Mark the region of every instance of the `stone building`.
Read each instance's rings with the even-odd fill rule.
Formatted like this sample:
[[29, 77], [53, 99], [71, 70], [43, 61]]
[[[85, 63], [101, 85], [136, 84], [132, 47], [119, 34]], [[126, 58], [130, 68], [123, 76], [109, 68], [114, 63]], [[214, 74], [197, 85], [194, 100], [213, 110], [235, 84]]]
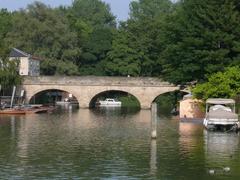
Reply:
[[180, 103], [180, 109], [179, 111], [180, 119], [200, 119], [204, 118], [204, 111], [201, 107], [201, 105], [203, 102], [201, 100], [193, 99], [194, 98], [190, 95], [186, 95]]
[[41, 59], [32, 55], [15, 48], [14, 47], [10, 53], [10, 55], [9, 59], [12, 60], [19, 60], [19, 74], [22, 76], [39, 76], [40, 74], [40, 63]]

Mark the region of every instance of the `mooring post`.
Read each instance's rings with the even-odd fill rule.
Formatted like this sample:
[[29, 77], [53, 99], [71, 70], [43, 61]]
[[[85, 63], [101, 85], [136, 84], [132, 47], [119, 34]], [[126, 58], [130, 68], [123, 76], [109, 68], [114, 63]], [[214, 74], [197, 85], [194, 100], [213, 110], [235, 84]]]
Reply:
[[13, 86], [13, 88], [11, 100], [10, 108], [14, 107], [13, 106], [13, 103], [16, 90], [16, 86]]
[[157, 137], [157, 103], [152, 103], [151, 110], [151, 137], [152, 139], [156, 139]]

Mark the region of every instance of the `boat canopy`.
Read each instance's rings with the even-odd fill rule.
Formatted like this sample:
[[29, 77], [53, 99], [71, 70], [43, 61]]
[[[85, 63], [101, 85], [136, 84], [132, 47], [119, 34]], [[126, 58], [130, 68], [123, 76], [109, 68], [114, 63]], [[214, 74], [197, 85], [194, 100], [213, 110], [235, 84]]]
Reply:
[[219, 109], [218, 110], [212, 111], [211, 111], [207, 114], [207, 118], [212, 119], [210, 118], [216, 119], [220, 119], [218, 120], [225, 119], [233, 119], [238, 120], [238, 115], [232, 112], [226, 111]]
[[209, 98], [211, 99], [207, 99], [206, 103], [209, 104], [217, 104], [215, 105], [224, 104], [235, 104], [235, 100], [231, 99], [216, 98]]

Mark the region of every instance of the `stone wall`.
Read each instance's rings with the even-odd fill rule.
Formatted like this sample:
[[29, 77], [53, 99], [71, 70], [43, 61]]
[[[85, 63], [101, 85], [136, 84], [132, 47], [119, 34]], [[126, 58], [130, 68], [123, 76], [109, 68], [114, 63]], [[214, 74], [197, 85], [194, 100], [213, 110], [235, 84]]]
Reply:
[[204, 118], [204, 113], [202, 109], [201, 108], [202, 101], [194, 99], [188, 98], [190, 99], [187, 99], [180, 101], [180, 119], [200, 119]]

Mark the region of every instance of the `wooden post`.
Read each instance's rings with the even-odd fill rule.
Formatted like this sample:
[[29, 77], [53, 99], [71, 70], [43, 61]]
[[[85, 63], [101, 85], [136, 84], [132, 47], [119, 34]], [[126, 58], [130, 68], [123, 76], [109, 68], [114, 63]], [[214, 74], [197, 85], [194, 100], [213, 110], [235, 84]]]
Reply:
[[16, 90], [16, 86], [13, 86], [13, 90], [11, 100], [10, 108], [14, 107], [13, 106], [13, 103]]
[[152, 139], [156, 139], [157, 137], [157, 104], [155, 103], [153, 103], [151, 107], [151, 137]]

